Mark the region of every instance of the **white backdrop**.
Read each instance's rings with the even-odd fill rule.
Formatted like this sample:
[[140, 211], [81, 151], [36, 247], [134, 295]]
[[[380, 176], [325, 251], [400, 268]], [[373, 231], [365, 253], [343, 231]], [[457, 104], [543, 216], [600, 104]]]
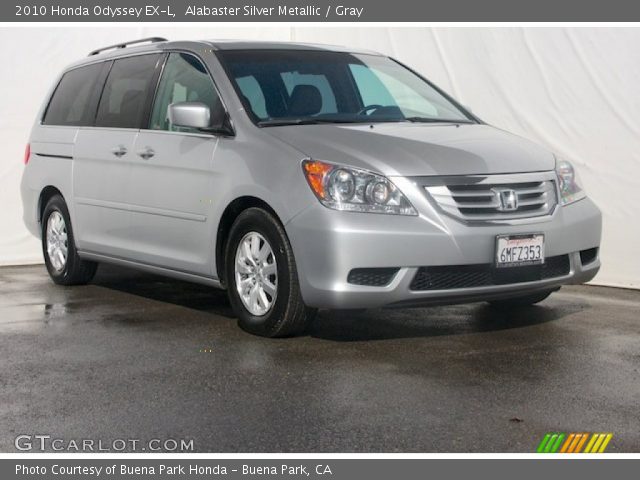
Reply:
[[67, 64], [85, 55], [92, 49], [126, 40], [149, 36], [162, 36], [171, 39], [233, 38], [284, 40], [339, 44], [369, 48], [389, 54], [410, 65], [450, 93], [485, 121], [543, 144], [577, 164], [587, 192], [603, 211], [604, 219], [602, 255], [603, 268], [593, 283], [640, 288], [640, 135], [640, 28], [470, 28], [274, 27], [188, 27], [8, 27], [0, 28], [0, 107], [0, 143], [3, 153], [0, 157], [0, 265], [42, 262], [38, 242], [28, 234], [22, 224], [19, 188], [23, 154], [30, 128], [43, 97], [57, 73]]

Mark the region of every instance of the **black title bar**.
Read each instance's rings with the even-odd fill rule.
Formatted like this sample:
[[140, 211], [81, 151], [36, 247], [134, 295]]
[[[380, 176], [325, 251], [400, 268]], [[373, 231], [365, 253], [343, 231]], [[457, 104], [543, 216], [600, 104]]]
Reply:
[[17, 0], [0, 3], [0, 21], [5, 22], [386, 22], [629, 22], [640, 21], [640, 3], [627, 0], [596, 1], [592, 0], [453, 0], [449, 1], [409, 0], [227, 0], [188, 1], [182, 0], [86, 0]]

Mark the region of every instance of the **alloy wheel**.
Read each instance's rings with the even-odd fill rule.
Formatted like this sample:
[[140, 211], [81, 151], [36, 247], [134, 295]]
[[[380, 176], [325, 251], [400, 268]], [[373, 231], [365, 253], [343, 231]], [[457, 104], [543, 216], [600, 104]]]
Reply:
[[57, 272], [63, 271], [67, 263], [68, 249], [68, 238], [66, 225], [63, 217], [60, 212], [54, 211], [49, 217], [47, 221], [46, 238], [47, 253], [51, 264]]
[[277, 295], [277, 265], [273, 250], [268, 241], [260, 234], [256, 232], [248, 232], [240, 241], [237, 248], [235, 258], [235, 271], [236, 289], [245, 308], [254, 316], [262, 316], [267, 314], [275, 303]]

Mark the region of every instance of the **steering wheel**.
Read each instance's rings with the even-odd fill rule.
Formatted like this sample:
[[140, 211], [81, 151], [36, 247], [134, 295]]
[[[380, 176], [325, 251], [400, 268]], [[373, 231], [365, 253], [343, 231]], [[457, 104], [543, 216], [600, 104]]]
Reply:
[[358, 114], [356, 115], [362, 115], [371, 110], [375, 110], [381, 108], [385, 107], [384, 106], [379, 104], [372, 104], [364, 107], [356, 113]]

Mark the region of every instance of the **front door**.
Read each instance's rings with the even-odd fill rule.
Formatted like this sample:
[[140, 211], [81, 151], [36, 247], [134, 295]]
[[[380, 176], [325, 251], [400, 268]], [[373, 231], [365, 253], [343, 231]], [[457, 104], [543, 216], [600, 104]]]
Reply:
[[168, 118], [168, 105], [184, 101], [201, 102], [209, 106], [212, 114], [223, 107], [208, 71], [199, 59], [188, 53], [170, 53], [165, 64], [151, 113], [148, 129], [141, 130], [135, 143], [131, 174], [131, 185], [128, 202], [131, 210], [130, 239], [135, 258], [144, 263], [207, 276], [211, 274], [213, 246], [211, 215], [214, 205], [213, 195], [216, 190], [215, 155], [219, 137], [194, 130], [171, 125]]

